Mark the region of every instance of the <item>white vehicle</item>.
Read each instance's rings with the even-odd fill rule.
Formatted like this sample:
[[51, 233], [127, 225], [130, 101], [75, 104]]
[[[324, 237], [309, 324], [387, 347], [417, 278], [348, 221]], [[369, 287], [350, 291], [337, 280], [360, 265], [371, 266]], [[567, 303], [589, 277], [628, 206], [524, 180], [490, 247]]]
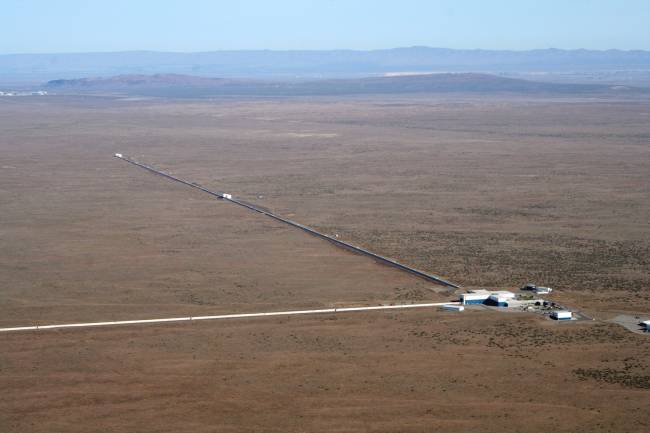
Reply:
[[120, 153], [115, 153], [115, 155], [113, 156], [120, 158], [121, 158], [124, 156]]

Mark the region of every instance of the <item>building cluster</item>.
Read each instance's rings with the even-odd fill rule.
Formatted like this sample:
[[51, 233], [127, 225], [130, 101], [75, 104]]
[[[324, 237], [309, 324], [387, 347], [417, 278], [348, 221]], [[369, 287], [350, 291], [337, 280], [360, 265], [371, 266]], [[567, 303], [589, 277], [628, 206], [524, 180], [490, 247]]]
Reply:
[[0, 96], [45, 96], [49, 93], [46, 91], [30, 91], [26, 92], [22, 91], [0, 91]]
[[[569, 320], [573, 319], [573, 314], [571, 311], [554, 309], [556, 304], [539, 299], [518, 299], [517, 295], [510, 291], [493, 291], [482, 289], [468, 290], [468, 292], [460, 294], [460, 301], [461, 305], [485, 305], [499, 307], [519, 307], [526, 311], [533, 311], [537, 310], [550, 312], [550, 318], [557, 320]], [[521, 289], [535, 292], [537, 294], [549, 294], [553, 289], [546, 287], [540, 287], [529, 284]]]

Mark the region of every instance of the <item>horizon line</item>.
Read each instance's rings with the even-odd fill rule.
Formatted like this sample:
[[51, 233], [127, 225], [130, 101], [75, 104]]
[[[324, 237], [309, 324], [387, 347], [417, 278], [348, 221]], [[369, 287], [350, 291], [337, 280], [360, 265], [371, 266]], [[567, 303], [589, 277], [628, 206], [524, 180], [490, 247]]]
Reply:
[[333, 52], [337, 51], [348, 52], [370, 52], [415, 49], [421, 49], [455, 51], [478, 51], [499, 52], [522, 53], [540, 51], [588, 52], [619, 52], [630, 53], [639, 52], [650, 53], [650, 49], [633, 49], [611, 48], [602, 49], [580, 48], [560, 48], [554, 47], [540, 48], [518, 49], [478, 48], [452, 48], [435, 46], [419, 45], [411, 45], [386, 48], [356, 49], [358, 48], [335, 48], [291, 49], [250, 48], [236, 49], [222, 49], [189, 51], [140, 49], [85, 51], [71, 51], [67, 52], [63, 51], [43, 52], [16, 52], [0, 53], [0, 56], [74, 55], [103, 54], [144, 53], [177, 54], [200, 54], [224, 52], [319, 52]]

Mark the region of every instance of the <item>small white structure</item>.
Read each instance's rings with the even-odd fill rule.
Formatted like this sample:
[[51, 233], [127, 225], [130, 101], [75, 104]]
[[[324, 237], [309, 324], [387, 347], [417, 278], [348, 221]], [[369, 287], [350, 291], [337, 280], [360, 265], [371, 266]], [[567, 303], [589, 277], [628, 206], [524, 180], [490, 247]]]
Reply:
[[641, 325], [645, 327], [645, 331], [648, 332], [650, 332], [650, 320], [646, 320], [641, 322]]
[[571, 320], [572, 318], [572, 312], [570, 311], [561, 310], [551, 311], [551, 318], [555, 320]]
[[113, 156], [120, 158], [121, 158], [124, 156], [120, 153], [115, 153], [115, 155]]
[[225, 199], [230, 199], [228, 200], [232, 199], [232, 195], [231, 194], [227, 194], [226, 193], [222, 194], [222, 197]]
[[553, 289], [549, 287], [545, 287], [537, 286], [536, 288], [535, 286], [534, 292], [538, 294], [547, 294], [551, 293]]
[[449, 304], [447, 305], [442, 305], [441, 309], [442, 308], [444, 310], [462, 312], [460, 311], [464, 311], [464, 306], [460, 305]]

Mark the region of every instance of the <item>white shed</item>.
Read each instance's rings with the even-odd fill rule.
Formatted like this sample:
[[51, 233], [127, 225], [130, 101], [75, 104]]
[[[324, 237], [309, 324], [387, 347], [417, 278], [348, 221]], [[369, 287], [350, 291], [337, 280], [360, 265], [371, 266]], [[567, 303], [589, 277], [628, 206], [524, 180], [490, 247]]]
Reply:
[[556, 320], [571, 320], [572, 318], [572, 312], [570, 311], [561, 310], [551, 311], [551, 318], [555, 319]]

